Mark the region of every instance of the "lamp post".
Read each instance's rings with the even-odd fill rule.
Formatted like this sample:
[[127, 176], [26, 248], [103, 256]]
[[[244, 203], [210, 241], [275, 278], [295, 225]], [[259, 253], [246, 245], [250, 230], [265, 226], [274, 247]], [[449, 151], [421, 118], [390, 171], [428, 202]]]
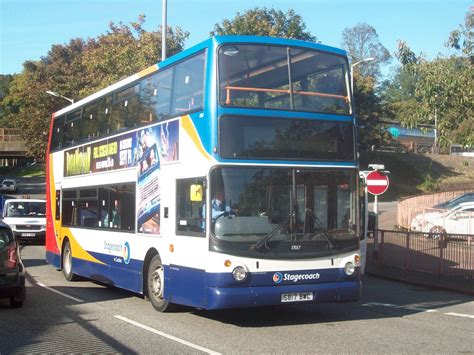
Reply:
[[44, 91], [48, 94], [52, 96], [59, 97], [64, 99], [68, 101], [72, 104], [74, 103], [74, 99], [69, 98], [52, 91], [48, 90], [46, 91]]
[[375, 60], [377, 59], [373, 57], [369, 57], [356, 62], [351, 65], [350, 75], [351, 73], [351, 87], [352, 93], [354, 92], [353, 89], [353, 79], [354, 67], [364, 62], [376, 61]]
[[434, 146], [433, 153], [437, 153], [438, 149], [438, 116], [437, 108], [439, 100], [438, 98], [438, 94], [435, 94], [434, 113]]
[[166, 59], [166, 49], [167, 51], [166, 44], [167, 22], [167, 0], [162, 0], [162, 57], [162, 61]]

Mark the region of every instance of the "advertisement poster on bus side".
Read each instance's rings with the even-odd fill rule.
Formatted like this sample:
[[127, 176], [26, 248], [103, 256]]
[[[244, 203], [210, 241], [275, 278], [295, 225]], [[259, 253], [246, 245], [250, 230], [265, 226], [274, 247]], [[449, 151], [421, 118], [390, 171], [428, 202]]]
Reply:
[[120, 169], [134, 166], [134, 149], [136, 145], [135, 132], [127, 134], [117, 137], [109, 138], [108, 140], [102, 141], [92, 145], [92, 156], [91, 171], [95, 173], [103, 171]]
[[64, 176], [68, 177], [90, 173], [91, 169], [91, 145], [87, 146], [74, 148], [64, 152]]
[[137, 185], [137, 226], [140, 233], [160, 235], [160, 214], [161, 196], [159, 176], [161, 168], [161, 164], [170, 162], [177, 161], [179, 157], [179, 122], [178, 120], [151, 127], [147, 127], [136, 132], [137, 148], [137, 157], [136, 161], [138, 174]]

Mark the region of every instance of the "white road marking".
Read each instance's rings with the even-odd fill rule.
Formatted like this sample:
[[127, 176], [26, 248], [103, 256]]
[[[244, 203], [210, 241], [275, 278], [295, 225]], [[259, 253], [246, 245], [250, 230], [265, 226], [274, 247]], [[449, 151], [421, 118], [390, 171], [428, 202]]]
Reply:
[[41, 283], [37, 282], [36, 284], [39, 286], [44, 288], [50, 291], [55, 293], [79, 303], [83, 303], [84, 301], [81, 299], [71, 296], [60, 291], [56, 290]]
[[449, 313], [445, 313], [446, 315], [457, 316], [457, 317], [470, 318], [474, 319], [474, 315], [464, 314], [462, 314], [450, 312]]
[[418, 307], [407, 305], [406, 306], [402, 305], [388, 304], [382, 303], [373, 302], [369, 303], [366, 303], [361, 306], [379, 306], [392, 308], [399, 309], [413, 310], [418, 311], [430, 313], [437, 312], [437, 310], [429, 309]]
[[[387, 307], [391, 308], [402, 309], [420, 311], [428, 313], [431, 313], [438, 312], [438, 310], [421, 308], [422, 307], [417, 307], [408, 305], [404, 306], [405, 305], [398, 305], [381, 303], [373, 302], [369, 302], [371, 303], [366, 303], [361, 305], [366, 307], [375, 306]], [[466, 314], [461, 314], [452, 312], [448, 312], [446, 313], [442, 313], [445, 315], [461, 317], [474, 319], [474, 315]]]
[[125, 317], [119, 315], [115, 315], [114, 317], [128, 323], [136, 326], [153, 333], [169, 339], [190, 347], [201, 351], [210, 354], [216, 355], [220, 355], [220, 353], [198, 345], [192, 343], [179, 338], [160, 331], [132, 320]]

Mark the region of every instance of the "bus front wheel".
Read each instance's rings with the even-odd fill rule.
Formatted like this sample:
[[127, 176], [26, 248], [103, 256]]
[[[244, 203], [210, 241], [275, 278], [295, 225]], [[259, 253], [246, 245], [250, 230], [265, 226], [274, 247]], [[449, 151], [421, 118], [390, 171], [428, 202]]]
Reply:
[[63, 249], [62, 258], [62, 268], [63, 274], [66, 280], [69, 281], [73, 281], [77, 280], [77, 275], [73, 274], [72, 267], [72, 250], [69, 241], [66, 241]]
[[161, 259], [159, 255], [155, 255], [150, 262], [147, 275], [147, 294], [150, 301], [155, 309], [161, 312], [165, 312], [170, 310], [171, 304], [163, 298], [164, 292], [164, 270]]

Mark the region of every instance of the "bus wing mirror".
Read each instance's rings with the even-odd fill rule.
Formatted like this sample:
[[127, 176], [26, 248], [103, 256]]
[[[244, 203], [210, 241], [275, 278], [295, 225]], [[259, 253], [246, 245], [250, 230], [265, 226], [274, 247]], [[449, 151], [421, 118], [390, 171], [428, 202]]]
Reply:
[[201, 202], [203, 199], [203, 185], [197, 184], [192, 184], [190, 187], [190, 200], [193, 202]]

